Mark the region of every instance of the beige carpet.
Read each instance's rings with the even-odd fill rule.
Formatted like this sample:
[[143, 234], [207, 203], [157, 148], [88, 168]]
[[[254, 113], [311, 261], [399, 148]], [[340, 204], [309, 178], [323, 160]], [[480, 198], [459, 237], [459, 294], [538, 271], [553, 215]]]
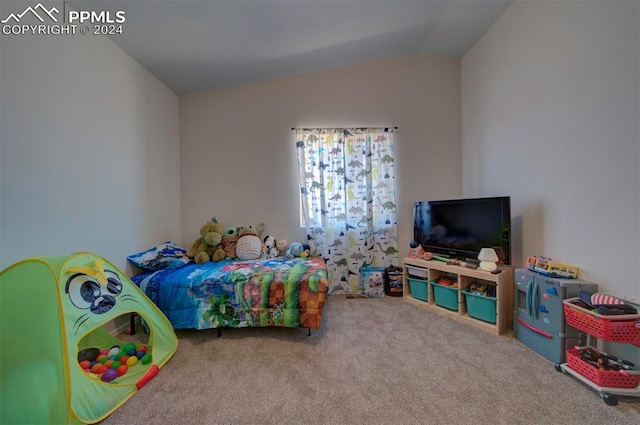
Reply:
[[106, 425], [121, 424], [420, 424], [489, 424], [640, 425], [640, 398], [621, 398], [618, 407], [607, 406], [595, 391], [572, 377], [556, 371], [553, 364], [511, 337], [495, 336], [403, 302], [401, 298], [363, 299], [334, 296], [329, 298], [321, 328], [307, 337], [307, 329], [227, 329], [217, 339], [215, 331], [178, 331], [179, 345], [177, 352], [150, 383], [101, 423]]

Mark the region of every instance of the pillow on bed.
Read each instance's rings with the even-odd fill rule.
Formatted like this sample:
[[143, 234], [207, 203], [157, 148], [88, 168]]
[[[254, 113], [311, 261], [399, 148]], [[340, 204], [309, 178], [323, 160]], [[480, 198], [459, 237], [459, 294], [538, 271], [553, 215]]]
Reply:
[[171, 242], [167, 241], [148, 250], [128, 256], [127, 259], [140, 268], [151, 271], [155, 271], [165, 269], [175, 269], [188, 264], [191, 260], [186, 254], [186, 250]]

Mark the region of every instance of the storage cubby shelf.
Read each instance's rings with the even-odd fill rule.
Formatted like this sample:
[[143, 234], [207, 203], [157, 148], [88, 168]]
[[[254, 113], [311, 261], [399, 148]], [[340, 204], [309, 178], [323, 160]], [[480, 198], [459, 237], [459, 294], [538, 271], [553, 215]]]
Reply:
[[[447, 264], [440, 261], [405, 258], [403, 264], [404, 277], [403, 292], [404, 301], [413, 305], [430, 310], [449, 318], [485, 331], [499, 335], [503, 334], [512, 330], [513, 322], [513, 308], [514, 276], [512, 267], [501, 267], [501, 273], [495, 274], [479, 269], [472, 269], [460, 266]], [[496, 285], [496, 322], [492, 323], [472, 317], [468, 314], [465, 296], [463, 290], [476, 280], [482, 280]], [[458, 279], [458, 286], [455, 290], [457, 297], [458, 307], [457, 312], [437, 304], [434, 295], [433, 285], [427, 282], [433, 281], [444, 274], [456, 275]], [[409, 268], [425, 270], [427, 288], [427, 301], [412, 297], [409, 279]]]

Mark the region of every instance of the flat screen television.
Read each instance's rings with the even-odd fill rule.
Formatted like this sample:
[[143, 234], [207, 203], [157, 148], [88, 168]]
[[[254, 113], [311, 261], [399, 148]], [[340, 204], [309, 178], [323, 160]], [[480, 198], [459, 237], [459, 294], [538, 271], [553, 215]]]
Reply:
[[481, 249], [485, 247], [493, 247], [496, 251], [502, 264], [511, 264], [511, 238], [510, 197], [491, 197], [483, 198], [419, 201], [414, 203], [414, 240], [418, 242], [425, 251], [437, 254], [443, 254], [456, 259], [476, 259]]

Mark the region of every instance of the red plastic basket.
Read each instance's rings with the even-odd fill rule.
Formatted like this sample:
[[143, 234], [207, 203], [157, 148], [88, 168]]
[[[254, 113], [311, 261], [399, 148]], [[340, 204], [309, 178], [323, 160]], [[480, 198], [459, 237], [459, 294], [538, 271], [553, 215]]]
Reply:
[[591, 365], [580, 358], [579, 349], [572, 349], [567, 351], [567, 363], [570, 368], [601, 387], [618, 388], [633, 388], [637, 387], [640, 381], [640, 374], [616, 371], [601, 371]]
[[568, 325], [580, 330], [605, 341], [632, 344], [636, 346], [640, 346], [640, 315], [625, 315], [607, 316], [596, 313], [583, 308], [572, 303], [579, 298], [572, 298], [563, 300], [565, 317]]

